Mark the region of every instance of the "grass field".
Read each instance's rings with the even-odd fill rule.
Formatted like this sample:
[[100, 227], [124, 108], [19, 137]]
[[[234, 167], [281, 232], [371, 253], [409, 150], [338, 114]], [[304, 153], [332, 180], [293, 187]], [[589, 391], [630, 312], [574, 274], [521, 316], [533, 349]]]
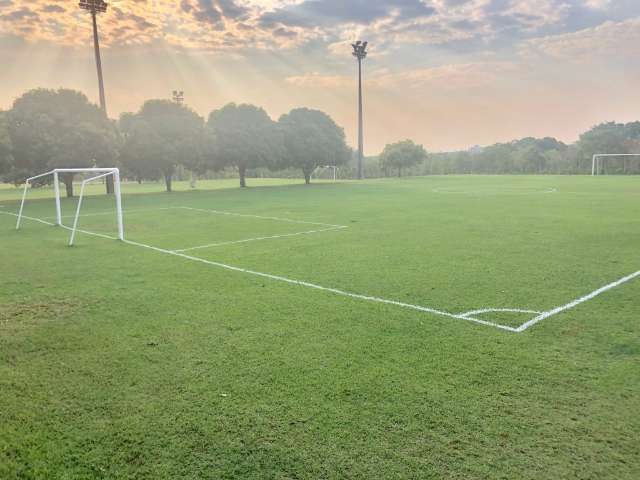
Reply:
[[[631, 177], [480, 177], [462, 176], [376, 180], [305, 186], [277, 180], [249, 180], [255, 187], [239, 190], [232, 181], [212, 182], [167, 194], [145, 185], [125, 185], [125, 243], [83, 232], [72, 249], [66, 246], [70, 231], [28, 219], [16, 232], [17, 189], [0, 190], [0, 478], [265, 478], [640, 479], [640, 278], [632, 278], [640, 269], [640, 179]], [[114, 236], [116, 231], [111, 199], [98, 194], [87, 198], [78, 227], [89, 233]], [[47, 190], [40, 190], [24, 211], [28, 217], [54, 223], [53, 202]], [[64, 215], [73, 214], [74, 200], [63, 200]]]

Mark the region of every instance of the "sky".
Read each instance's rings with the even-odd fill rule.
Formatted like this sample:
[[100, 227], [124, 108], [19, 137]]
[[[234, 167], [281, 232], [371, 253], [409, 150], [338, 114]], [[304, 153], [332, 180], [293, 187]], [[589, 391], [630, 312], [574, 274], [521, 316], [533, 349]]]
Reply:
[[[186, 103], [206, 118], [209, 112], [230, 102], [255, 104], [264, 107], [274, 120], [293, 108], [306, 107], [327, 111], [344, 130], [351, 145], [357, 144], [357, 67], [350, 44], [357, 39], [370, 41], [370, 54], [364, 61], [365, 154], [378, 154], [385, 144], [409, 138], [435, 152], [470, 148], [530, 136], [552, 136], [569, 143], [591, 127], [605, 121], [640, 120], [640, 0], [161, 0], [113, 0], [98, 18], [109, 116], [116, 118], [124, 111], [136, 111], [147, 98], [170, 98], [172, 90], [184, 90]], [[0, 109], [7, 109], [22, 92], [35, 87], [79, 89], [98, 102], [90, 16], [73, 0], [0, 0]]]

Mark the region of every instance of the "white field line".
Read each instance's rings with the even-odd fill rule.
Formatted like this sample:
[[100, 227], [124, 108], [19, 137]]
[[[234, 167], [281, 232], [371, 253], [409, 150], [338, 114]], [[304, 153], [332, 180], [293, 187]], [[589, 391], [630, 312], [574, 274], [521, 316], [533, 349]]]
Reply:
[[[454, 319], [462, 320], [496, 328], [511, 332], [517, 332], [515, 328], [491, 322], [469, 317], [464, 317], [447, 312], [431, 308], [381, 298], [367, 295], [353, 293], [334, 288], [325, 287], [308, 282], [296, 280], [281, 276], [269, 274], [211, 261], [177, 252], [125, 239], [124, 243], [131, 245], [182, 258], [188, 260], [224, 269], [260, 277], [295, 285], [332, 293], [342, 296], [378, 303], [402, 307]], [[76, 231], [89, 235], [115, 240], [117, 238], [93, 232], [81, 230]], [[49, 225], [54, 226], [53, 223], [31, 217], [22, 216], [24, 219], [36, 221]], [[18, 217], [17, 214], [5, 212], [0, 212], [1, 213]], [[64, 226], [63, 228], [70, 230], [69, 227]]]
[[558, 192], [557, 188], [550, 188], [542, 190], [527, 191], [507, 190], [478, 191], [457, 191], [445, 190], [438, 188], [431, 189], [434, 193], [445, 194], [475, 195], [486, 195], [484, 196], [493, 195], [526, 195], [549, 194], [556, 193]]
[[560, 313], [571, 309], [600, 295], [608, 291], [634, 279], [640, 277], [640, 271], [639, 270], [618, 280], [602, 287], [586, 295], [564, 305], [545, 312], [526, 322], [516, 329], [517, 332], [522, 332], [543, 320]]
[[[436, 309], [365, 295], [352, 293], [337, 289], [325, 287], [307, 282], [295, 280], [284, 277], [255, 271], [211, 261], [177, 252], [164, 249], [124, 239], [125, 243], [171, 255], [233, 271], [244, 273], [287, 283], [333, 293], [339, 295], [358, 299], [407, 308], [450, 318], [472, 322], [501, 329], [510, 332], [521, 333], [543, 320], [573, 308], [636, 278], [640, 277], [640, 270], [596, 290], [567, 304], [542, 313], [536, 317], [516, 328], [482, 320], [469, 316], [473, 313], [477, 314], [489, 311], [514, 311], [518, 309], [488, 309], [476, 310], [457, 315]], [[77, 231], [89, 235], [114, 240], [118, 238], [84, 230]], [[53, 226], [54, 224], [37, 218], [22, 216], [25, 219]], [[17, 213], [1, 212], [0, 213], [17, 217]], [[521, 311], [525, 313], [534, 313], [534, 311]], [[69, 231], [69, 227], [64, 226]]]
[[180, 257], [189, 260], [237, 272], [248, 274], [286, 283], [328, 292], [347, 297], [379, 303], [397, 306], [429, 313], [450, 318], [472, 322], [501, 329], [512, 332], [516, 332], [515, 328], [469, 317], [464, 317], [447, 312], [430, 308], [367, 295], [353, 293], [334, 288], [326, 287], [304, 281], [296, 280], [281, 276], [269, 274], [199, 258], [175, 251], [168, 250], [128, 240], [124, 240], [125, 243], [152, 250], [157, 252]]
[[[118, 238], [113, 236], [79, 229], [76, 229], [76, 231], [92, 236], [98, 237], [111, 240], [117, 240]], [[23, 219], [38, 222], [50, 226], [56, 226], [56, 224], [47, 221], [42, 219], [23, 215], [22, 216]], [[2, 214], [18, 217], [18, 215], [14, 213], [8, 212], [0, 212]], [[72, 232], [73, 228], [63, 225], [59, 225], [63, 228]]]
[[173, 250], [173, 252], [180, 253], [208, 248], [228, 245], [248, 243], [250, 242], [282, 238], [289, 237], [319, 233], [343, 229], [349, 227], [343, 226], [338, 227], [332, 227], [323, 229], [292, 233], [268, 236], [258, 237], [233, 241], [229, 241], [207, 244], [183, 249]]
[[344, 228], [344, 225], [337, 225], [317, 222], [305, 221], [291, 219], [278, 217], [264, 216], [248, 214], [243, 214], [217, 210], [203, 209], [183, 206], [181, 207], [174, 207], [188, 210], [214, 214], [231, 216], [255, 218], [269, 220], [279, 221], [291, 223], [303, 224], [339, 228]]
[[[179, 207], [156, 207], [158, 208], [141, 209], [137, 209], [123, 210], [124, 215], [125, 214], [143, 212], [155, 211], [168, 210], [177, 208]], [[78, 216], [80, 217], [104, 216], [106, 215], [115, 215], [115, 209], [110, 211], [103, 211], [92, 213], [82, 214]], [[64, 215], [60, 218], [75, 218], [75, 215]], [[56, 219], [58, 217], [52, 216], [48, 217], [42, 217], [46, 220], [52, 219]]]
[[[55, 226], [55, 224], [39, 218], [30, 217], [28, 216], [22, 215], [22, 219], [23, 218], [27, 220], [38, 222], [47, 225], [51, 226]], [[18, 217], [18, 214], [17, 214], [10, 212], [0, 212], [0, 214], [8, 215], [11, 216]]]

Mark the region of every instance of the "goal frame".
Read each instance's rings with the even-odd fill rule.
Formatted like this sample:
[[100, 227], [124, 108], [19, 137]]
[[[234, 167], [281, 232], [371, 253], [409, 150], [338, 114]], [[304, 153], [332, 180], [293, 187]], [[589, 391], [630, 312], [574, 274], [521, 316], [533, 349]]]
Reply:
[[[33, 181], [48, 176], [53, 176], [54, 191], [55, 197], [56, 225], [72, 230], [69, 245], [73, 245], [79, 217], [86, 184], [104, 177], [113, 176], [114, 182], [114, 193], [116, 204], [116, 217], [118, 229], [118, 239], [124, 241], [124, 229], [122, 207], [120, 181], [120, 173], [118, 168], [58, 168], [26, 179], [16, 225], [16, 230], [20, 229], [23, 212], [29, 188]], [[59, 175], [66, 173], [92, 173], [96, 174], [82, 181], [80, 193], [75, 215], [73, 228], [67, 227], [62, 224], [62, 217], [60, 197], [59, 179]]]
[[626, 153], [628, 154], [597, 154], [593, 155], [592, 160], [592, 176], [597, 176], [601, 175], [601, 169], [602, 171], [603, 162], [600, 160], [612, 157], [640, 157], [640, 153], [630, 153], [632, 154]]
[[317, 175], [318, 171], [322, 169], [331, 169], [333, 173], [333, 181], [336, 181], [337, 179], [338, 166], [332, 165], [321, 165], [317, 166], [313, 173], [317, 179]]

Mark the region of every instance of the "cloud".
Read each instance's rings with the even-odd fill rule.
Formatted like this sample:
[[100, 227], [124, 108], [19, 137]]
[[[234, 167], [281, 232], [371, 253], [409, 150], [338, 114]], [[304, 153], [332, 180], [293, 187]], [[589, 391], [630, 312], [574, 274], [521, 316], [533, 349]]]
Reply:
[[[159, 44], [186, 50], [223, 51], [236, 55], [245, 55], [249, 44], [253, 50], [269, 50], [294, 49], [312, 45], [343, 56], [349, 42], [357, 38], [370, 40], [372, 56], [393, 52], [405, 46], [449, 47], [463, 53], [477, 52], [489, 46], [495, 49], [516, 46], [521, 40], [547, 34], [551, 31], [570, 33], [571, 28], [591, 27], [606, 20], [617, 21], [612, 12], [619, 16], [638, 7], [631, 6], [628, 0], [267, 0], [133, 0], [110, 3], [107, 13], [100, 15], [100, 31], [104, 46]], [[18, 37], [30, 42], [41, 41], [58, 45], [83, 46], [91, 35], [91, 24], [75, 2], [48, 0], [0, 0], [0, 35]]]
[[432, 16], [436, 10], [421, 0], [353, 0], [349, 1], [339, 0], [304, 0], [303, 2], [278, 8], [261, 16], [260, 21], [264, 26], [283, 25], [306, 27], [315, 26], [331, 26], [343, 24], [356, 24], [367, 25], [385, 18], [392, 17], [400, 19], [414, 19]]
[[39, 17], [38, 13], [28, 7], [22, 7], [18, 9], [13, 10], [6, 14], [1, 15], [0, 19], [7, 22], [26, 23], [32, 23], [38, 19]]
[[[431, 68], [413, 69], [400, 72], [376, 72], [367, 76], [366, 81], [367, 88], [382, 89], [399, 89], [403, 91], [428, 87], [435, 87], [446, 90], [475, 88], [498, 82], [506, 73], [513, 72], [517, 69], [516, 64], [509, 62], [477, 62], [479, 63], [449, 64]], [[324, 75], [316, 72], [303, 75], [289, 77], [284, 80], [293, 86], [308, 88], [336, 89], [351, 88], [355, 86], [355, 80], [353, 76], [336, 75]]]
[[286, 83], [299, 87], [309, 88], [342, 88], [354, 85], [354, 78], [341, 75], [324, 75], [317, 72], [313, 72], [304, 75], [288, 77], [285, 79]]
[[[152, 3], [144, 0], [135, 0], [126, 2], [110, 3], [107, 12], [100, 15], [99, 24], [102, 42], [105, 47], [132, 44], [148, 44], [160, 42], [179, 48], [210, 50], [241, 49], [250, 41], [258, 48], [275, 48], [291, 45], [295, 39], [303, 40], [305, 36], [289, 28], [279, 28], [274, 36], [272, 29], [257, 28], [258, 16], [268, 8], [276, 8], [284, 5], [279, 2], [254, 2], [247, 0], [156, 0]], [[67, 46], [83, 46], [91, 35], [91, 26], [87, 13], [79, 9], [75, 2], [55, 2], [51, 0], [0, 0], [0, 36], [16, 36], [30, 42], [44, 42]]]
[[619, 22], [608, 21], [598, 26], [571, 33], [543, 37], [529, 40], [524, 43], [522, 49], [523, 53], [528, 56], [546, 56], [561, 60], [581, 63], [602, 60], [609, 61], [617, 59], [625, 59], [634, 58], [640, 54], [640, 17]]
[[611, 5], [611, 0], [584, 0], [584, 5], [590, 8], [595, 9], [603, 9]]

